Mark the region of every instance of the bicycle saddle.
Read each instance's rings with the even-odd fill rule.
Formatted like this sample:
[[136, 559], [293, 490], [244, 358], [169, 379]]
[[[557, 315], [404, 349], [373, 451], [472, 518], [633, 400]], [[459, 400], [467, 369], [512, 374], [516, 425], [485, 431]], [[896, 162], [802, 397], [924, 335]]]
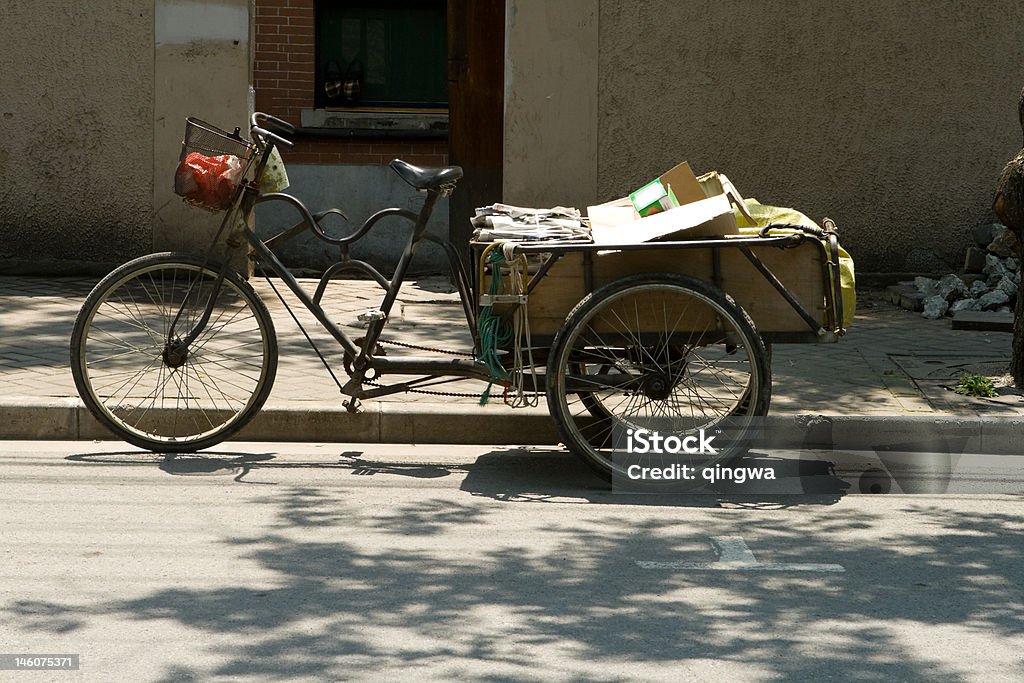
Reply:
[[412, 165], [399, 159], [394, 159], [389, 166], [404, 180], [418, 190], [427, 190], [436, 189], [441, 186], [455, 182], [463, 176], [463, 169], [458, 166], [423, 168]]

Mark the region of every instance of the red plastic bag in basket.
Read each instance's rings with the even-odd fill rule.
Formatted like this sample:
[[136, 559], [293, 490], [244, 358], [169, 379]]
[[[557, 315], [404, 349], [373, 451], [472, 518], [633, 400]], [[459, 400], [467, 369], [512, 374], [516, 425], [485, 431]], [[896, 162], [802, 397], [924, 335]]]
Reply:
[[179, 165], [175, 175], [175, 193], [191, 201], [214, 208], [224, 209], [230, 206], [233, 193], [241, 179], [243, 168], [241, 160], [233, 155], [224, 155], [209, 157], [193, 151], [187, 155]]

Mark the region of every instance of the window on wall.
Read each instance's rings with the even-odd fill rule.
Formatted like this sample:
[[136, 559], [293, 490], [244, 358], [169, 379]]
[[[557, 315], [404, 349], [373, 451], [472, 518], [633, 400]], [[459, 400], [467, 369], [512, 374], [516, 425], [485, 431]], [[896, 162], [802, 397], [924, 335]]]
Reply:
[[447, 35], [446, 0], [319, 0], [316, 5], [316, 107], [327, 109], [445, 109], [447, 105]]

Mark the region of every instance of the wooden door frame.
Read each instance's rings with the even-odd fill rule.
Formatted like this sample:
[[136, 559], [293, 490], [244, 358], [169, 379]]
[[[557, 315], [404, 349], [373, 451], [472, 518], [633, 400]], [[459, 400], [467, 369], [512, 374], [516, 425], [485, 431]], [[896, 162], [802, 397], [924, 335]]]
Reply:
[[476, 207], [501, 201], [503, 180], [504, 114], [505, 0], [447, 0], [448, 43], [449, 163], [463, 166], [465, 175], [450, 199], [449, 210], [450, 238], [468, 264], [468, 241], [471, 231], [469, 220]]

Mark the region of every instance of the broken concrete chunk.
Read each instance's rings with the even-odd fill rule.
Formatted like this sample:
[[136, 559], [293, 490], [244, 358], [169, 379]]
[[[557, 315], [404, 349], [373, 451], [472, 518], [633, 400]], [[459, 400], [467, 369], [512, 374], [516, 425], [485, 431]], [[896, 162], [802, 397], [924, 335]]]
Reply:
[[970, 298], [965, 298], [954, 302], [949, 307], [948, 312], [954, 314], [961, 311], [978, 311], [982, 310], [979, 300]]
[[960, 278], [954, 274], [950, 274], [942, 277], [939, 281], [936, 293], [951, 302], [968, 293], [968, 288]]
[[1002, 258], [1006, 258], [1020, 254], [1020, 241], [1015, 233], [1002, 225], [997, 225], [993, 231], [993, 239], [987, 246], [987, 250], [991, 253]]
[[1006, 303], [1009, 301], [1009, 295], [1002, 290], [996, 289], [978, 298], [978, 302], [983, 310], [993, 310]]
[[924, 299], [923, 304], [923, 310], [922, 317], [933, 320], [943, 317], [949, 308], [949, 304], [944, 297], [936, 294]]
[[978, 280], [969, 285], [969, 295], [973, 298], [977, 298], [989, 292], [990, 288], [984, 280]]
[[993, 285], [997, 282], [1004, 276], [1008, 275], [1011, 271], [1008, 270], [1001, 259], [997, 256], [989, 253], [986, 257], [986, 264], [983, 271], [988, 277], [989, 284]]
[[927, 277], [919, 276], [914, 278], [913, 285], [919, 291], [927, 297], [937, 293], [938, 281]]
[[1005, 292], [1008, 296], [1013, 297], [1018, 290], [1018, 286], [1010, 276], [1003, 276], [998, 282], [994, 288]]

